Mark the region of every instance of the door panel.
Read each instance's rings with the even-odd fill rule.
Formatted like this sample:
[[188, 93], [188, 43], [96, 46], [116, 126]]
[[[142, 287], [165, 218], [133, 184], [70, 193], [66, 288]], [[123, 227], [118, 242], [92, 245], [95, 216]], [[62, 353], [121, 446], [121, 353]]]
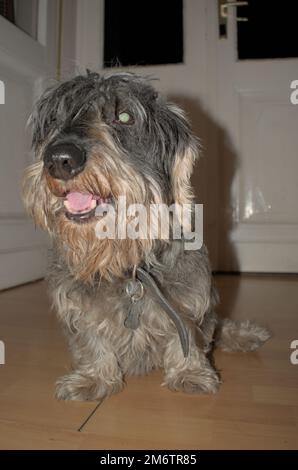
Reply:
[[[219, 121], [223, 130], [219, 148], [221, 183], [221, 192], [225, 197], [219, 199], [220, 232], [219, 245], [219, 270], [293, 272], [298, 272], [298, 219], [297, 202], [298, 192], [297, 177], [298, 163], [296, 146], [298, 118], [298, 107], [291, 103], [291, 82], [298, 78], [298, 58], [280, 59], [260, 58], [253, 60], [238, 60], [236, 11], [230, 7], [227, 29], [227, 38], [217, 38], [217, 108]], [[250, 22], [249, 7], [238, 11], [238, 16], [247, 16]], [[285, 22], [293, 12], [289, 9], [287, 15], [283, 14]], [[220, 205], [223, 198], [226, 202], [226, 207], [221, 209]], [[267, 35], [266, 24], [263, 24], [263, 35]], [[253, 1], [254, 11], [258, 2]], [[266, 2], [270, 11], [270, 2]], [[228, 172], [226, 167], [232, 166]], [[258, 3], [264, 5], [266, 1]]]
[[39, 278], [44, 276], [46, 263], [46, 255], [48, 243], [46, 235], [37, 230], [25, 214], [21, 198], [21, 180], [24, 169], [32, 159], [29, 135], [26, 125], [34, 101], [41, 89], [44, 79], [55, 76], [56, 36], [56, 24], [57, 6], [56, 1], [50, 1], [40, 0], [38, 12], [39, 22], [38, 26], [39, 34], [39, 41], [35, 40], [16, 26], [0, 16], [0, 78], [5, 86], [5, 103], [0, 105], [0, 145], [1, 160], [0, 183], [0, 288], [5, 288]]
[[[91, 0], [87, 2], [81, 0], [77, 1], [77, 49], [76, 62], [80, 64], [80, 70], [86, 67], [106, 73], [123, 70], [130, 70], [136, 73], [155, 78], [152, 84], [170, 99], [183, 108], [190, 119], [194, 132], [203, 143], [202, 157], [195, 169], [192, 181], [195, 188], [197, 202], [204, 203], [204, 240], [207, 244], [214, 267], [216, 267], [216, 250], [217, 216], [216, 211], [217, 191], [216, 142], [213, 121], [209, 116], [208, 109], [214, 90], [214, 77], [207, 69], [207, 5], [211, 2], [207, 0], [183, 0], [183, 7], [183, 63], [176, 63], [130, 67], [104, 68], [104, 0]], [[168, 21], [171, 21], [171, 1], [167, 0], [168, 8]], [[151, 32], [154, 34], [154, 24]], [[121, 40], [126, 40], [125, 35]], [[159, 2], [153, 2], [154, 6]], [[65, 75], [69, 75], [67, 69]], [[152, 3], [148, 2], [149, 8]], [[152, 62], [156, 58], [151, 58]]]

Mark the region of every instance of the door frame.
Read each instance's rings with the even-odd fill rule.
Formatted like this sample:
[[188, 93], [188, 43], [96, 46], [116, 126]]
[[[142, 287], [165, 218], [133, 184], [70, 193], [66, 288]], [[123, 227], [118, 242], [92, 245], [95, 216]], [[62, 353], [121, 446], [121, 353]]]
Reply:
[[[59, 0], [39, 0], [38, 13], [37, 41], [4, 18], [0, 16], [0, 62], [8, 72], [16, 73], [19, 79], [31, 86], [34, 99], [39, 96], [44, 86], [45, 80], [53, 78], [53, 70], [56, 76], [57, 54], [57, 16], [59, 12]], [[12, 211], [0, 212], [0, 264], [2, 268], [0, 272], [0, 289], [34, 280], [44, 276], [47, 262], [48, 238], [35, 228], [24, 211]], [[32, 154], [24, 151], [23, 160], [25, 168], [32, 160]], [[21, 181], [17, 181], [20, 185], [16, 187], [16, 191], [21, 191]], [[6, 104], [10, 97], [6, 96]]]

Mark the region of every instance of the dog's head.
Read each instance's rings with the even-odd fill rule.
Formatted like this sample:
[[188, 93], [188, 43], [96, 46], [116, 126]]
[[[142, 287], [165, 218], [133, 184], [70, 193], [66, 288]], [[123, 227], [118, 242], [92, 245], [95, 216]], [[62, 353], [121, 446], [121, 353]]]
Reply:
[[146, 78], [126, 73], [118, 73], [106, 77], [90, 72], [83, 76], [78, 76], [46, 91], [37, 103], [31, 117], [33, 132], [33, 145], [37, 160], [26, 172], [24, 180], [24, 195], [25, 205], [37, 224], [48, 230], [55, 238], [76, 277], [90, 279], [97, 271], [103, 276], [120, 275], [129, 268], [141, 262], [153, 248], [153, 240], [131, 239], [98, 240], [95, 230], [96, 221], [95, 212], [101, 205], [112, 204], [117, 212], [119, 197], [124, 195], [128, 204], [143, 204], [147, 206], [152, 203], [179, 204], [190, 203], [192, 195], [189, 181], [197, 151], [196, 142], [182, 111], [159, 96]]

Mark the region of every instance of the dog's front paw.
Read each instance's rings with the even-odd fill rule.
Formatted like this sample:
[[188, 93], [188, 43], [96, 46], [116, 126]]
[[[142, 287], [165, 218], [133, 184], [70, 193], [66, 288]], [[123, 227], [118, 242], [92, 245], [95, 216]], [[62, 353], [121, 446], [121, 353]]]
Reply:
[[216, 393], [219, 387], [220, 383], [219, 377], [214, 369], [207, 367], [204, 369], [187, 369], [183, 371], [179, 371], [172, 375], [166, 376], [164, 384], [167, 385], [170, 390], [174, 391], [178, 391], [190, 394], [205, 393]]
[[115, 383], [113, 386], [102, 383], [104, 382], [97, 381], [93, 378], [84, 375], [79, 372], [74, 372], [62, 377], [56, 382], [56, 391], [55, 395], [57, 399], [62, 400], [92, 401], [103, 399], [106, 396], [121, 390], [123, 386], [123, 383]]

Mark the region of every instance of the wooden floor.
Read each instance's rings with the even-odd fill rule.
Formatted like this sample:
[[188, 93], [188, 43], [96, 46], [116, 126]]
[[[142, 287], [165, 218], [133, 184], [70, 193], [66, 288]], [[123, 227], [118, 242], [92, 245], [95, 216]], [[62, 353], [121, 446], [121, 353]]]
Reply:
[[70, 363], [66, 347], [53, 313], [50, 312], [44, 282], [39, 282], [0, 293], [0, 339], [5, 343], [6, 363], [0, 366], [0, 449], [134, 449], [138, 448], [149, 449], [248, 449], [298, 449], [298, 366], [290, 363], [290, 343], [298, 337], [298, 277], [281, 277], [217, 276], [217, 282], [222, 301], [219, 309], [221, 313], [238, 319], [247, 318], [254, 319], [270, 328], [274, 336], [260, 351], [248, 354], [215, 352], [215, 361], [221, 373], [223, 384], [218, 394], [214, 396], [190, 396], [171, 392], [159, 386], [163, 376], [158, 372], [142, 378], [134, 378], [129, 380], [125, 391], [101, 403], [58, 402], [53, 397], [54, 381], [67, 371]]

